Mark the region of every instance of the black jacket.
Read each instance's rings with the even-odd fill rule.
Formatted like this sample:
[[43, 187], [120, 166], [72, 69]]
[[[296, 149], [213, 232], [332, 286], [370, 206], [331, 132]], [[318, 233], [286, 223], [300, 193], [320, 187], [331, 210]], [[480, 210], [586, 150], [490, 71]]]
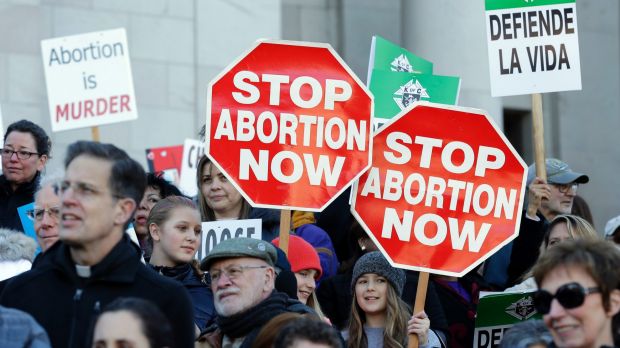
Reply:
[[7, 180], [4, 175], [0, 175], [0, 228], [7, 228], [24, 232], [24, 230], [16, 208], [33, 202], [35, 193], [38, 185], [40, 174], [37, 174], [31, 182], [20, 185], [15, 192], [13, 191], [10, 184]]
[[539, 251], [549, 224], [542, 214], [536, 213], [540, 221], [535, 221], [526, 217], [525, 211], [522, 212], [519, 234], [513, 241], [512, 251], [508, 268], [508, 277], [507, 286], [509, 287], [519, 283], [523, 275], [534, 266], [539, 256]]
[[54, 246], [44, 253], [36, 268], [15, 277], [7, 284], [0, 298], [0, 303], [5, 306], [20, 309], [32, 315], [46, 330], [53, 346], [58, 348], [89, 347], [94, 323], [101, 309], [118, 297], [137, 297], [149, 300], [156, 304], [170, 321], [175, 337], [176, 347], [193, 348], [194, 334], [191, 305], [187, 292], [181, 284], [161, 276], [141, 263], [138, 249], [126, 235], [101, 262], [91, 268], [91, 278], [81, 278], [77, 275], [74, 263], [71, 259], [68, 246], [58, 241]]
[[203, 275], [198, 275], [191, 264], [183, 264], [175, 267], [169, 267], [148, 265], [150, 267], [163, 276], [173, 279], [181, 283], [185, 287], [189, 294], [192, 302], [194, 314], [194, 323], [201, 332], [214, 323], [216, 315], [213, 299], [213, 294], [208, 283]]

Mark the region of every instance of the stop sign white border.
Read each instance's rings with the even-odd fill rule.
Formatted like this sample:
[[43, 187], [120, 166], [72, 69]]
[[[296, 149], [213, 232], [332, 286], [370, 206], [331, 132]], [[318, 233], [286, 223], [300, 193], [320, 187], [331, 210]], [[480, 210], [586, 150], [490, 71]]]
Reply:
[[[205, 140], [205, 153], [209, 158], [218, 168], [241, 194], [245, 200], [249, 202], [252, 207], [278, 209], [298, 210], [315, 212], [319, 212], [323, 210], [349, 187], [358, 180], [360, 176], [366, 172], [371, 166], [373, 142], [372, 129], [374, 122], [374, 96], [367, 87], [350, 68], [346, 63], [330, 45], [326, 43], [305, 42], [301, 41], [275, 40], [262, 39], [255, 42], [249, 49], [245, 51], [210, 81], [208, 85], [206, 105]], [[367, 165], [335, 194], [320, 208], [312, 208], [293, 206], [284, 206], [255, 203], [241, 188], [234, 177], [230, 176], [210, 154], [210, 147], [211, 111], [212, 89], [214, 84], [216, 83], [243, 59], [261, 44], [272, 44], [296, 46], [322, 48], [327, 49], [338, 62], [357, 83], [370, 99], [370, 116], [367, 130], [369, 135], [369, 139]]]
[[368, 235], [393, 267], [448, 276], [462, 277], [517, 237], [519, 231], [521, 219], [521, 213], [524, 200], [528, 167], [521, 157], [516, 151], [492, 118], [483, 110], [474, 108], [454, 106], [421, 101], [413, 103], [387, 122], [376, 132], [375, 136], [386, 130], [390, 125], [406, 115], [415, 108], [424, 106], [462, 112], [476, 114], [484, 116], [504, 142], [507, 147], [512, 153], [524, 169], [518, 207], [515, 212], [515, 229], [512, 235], [503, 242], [482, 256], [475, 262], [459, 273], [434, 269], [423, 267], [412, 266], [405, 264], [396, 263], [377, 240], [369, 228], [355, 210], [358, 188], [358, 180], [356, 180], [352, 187], [352, 193], [351, 212], [363, 228]]

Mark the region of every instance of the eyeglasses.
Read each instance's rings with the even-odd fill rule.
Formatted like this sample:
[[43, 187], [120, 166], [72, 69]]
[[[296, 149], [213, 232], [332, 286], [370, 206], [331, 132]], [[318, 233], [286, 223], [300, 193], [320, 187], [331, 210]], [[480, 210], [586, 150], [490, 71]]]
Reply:
[[46, 209], [34, 209], [26, 211], [27, 216], [31, 219], [37, 221], [42, 221], [45, 213], [47, 212], [47, 213], [51, 218], [58, 219], [60, 215], [60, 208], [58, 205], [57, 207], [53, 207]]
[[16, 154], [18, 159], [20, 160], [24, 160], [28, 159], [33, 155], [40, 155], [39, 153], [26, 151], [25, 150], [15, 151], [11, 149], [3, 148], [4, 149], [0, 149], [0, 153], [2, 157], [11, 159], [10, 158], [14, 155], [12, 154]]
[[586, 288], [575, 282], [570, 282], [572, 283], [565, 284], [559, 287], [554, 295], [545, 290], [540, 289], [534, 293], [533, 298], [534, 306], [539, 313], [543, 315], [549, 313], [551, 307], [551, 303], [554, 298], [566, 309], [573, 309], [582, 305], [585, 301], [585, 297], [589, 294], [600, 292], [600, 287], [594, 287]]
[[[98, 189], [91, 185], [83, 182], [70, 182], [65, 180], [53, 184], [53, 188], [55, 193], [60, 196], [64, 194], [71, 187], [76, 196], [83, 198], [88, 198], [94, 196], [99, 195], [105, 192], [105, 191]], [[115, 194], [110, 194], [116, 198], [124, 198], [119, 195]]]
[[230, 280], [234, 280], [238, 278], [243, 275], [244, 270], [249, 269], [259, 269], [266, 268], [269, 266], [249, 266], [232, 266], [225, 268], [227, 269], [219, 270], [216, 269], [209, 272], [212, 281], [216, 282], [223, 274]]
[[553, 183], [554, 184], [550, 184], [554, 186], [558, 189], [559, 192], [564, 194], [571, 190], [575, 192], [577, 192], [579, 185], [578, 183], [561, 184], [557, 184]]

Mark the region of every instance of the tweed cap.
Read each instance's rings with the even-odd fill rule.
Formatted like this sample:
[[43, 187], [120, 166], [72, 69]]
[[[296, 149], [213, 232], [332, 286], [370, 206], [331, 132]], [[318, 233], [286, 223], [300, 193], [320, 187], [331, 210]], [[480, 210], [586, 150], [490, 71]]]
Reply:
[[218, 259], [227, 258], [248, 257], [262, 259], [273, 267], [277, 260], [277, 253], [275, 247], [268, 242], [262, 240], [250, 238], [232, 238], [223, 241], [214, 247], [211, 251], [201, 262], [201, 270], [208, 270], [212, 262]]
[[404, 287], [406, 276], [404, 270], [392, 267], [384, 256], [378, 251], [376, 251], [367, 253], [358, 259], [354, 267], [352, 278], [351, 287], [354, 292], [355, 285], [357, 281], [363, 274], [372, 273], [385, 277], [394, 288], [400, 297]]

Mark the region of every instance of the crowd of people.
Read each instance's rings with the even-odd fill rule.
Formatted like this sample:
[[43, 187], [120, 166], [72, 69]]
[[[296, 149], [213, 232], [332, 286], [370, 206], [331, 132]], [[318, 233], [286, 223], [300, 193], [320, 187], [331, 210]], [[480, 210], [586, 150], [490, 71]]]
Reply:
[[[146, 173], [140, 164], [114, 145], [87, 141], [73, 142], [64, 155], [64, 172], [47, 174], [45, 167], [53, 147], [44, 129], [25, 119], [8, 126], [3, 140], [0, 186], [0, 347], [268, 347], [405, 347], [414, 338], [421, 347], [472, 347], [479, 291], [533, 291], [534, 306], [544, 320], [524, 322], [505, 332], [501, 347], [612, 347], [620, 345], [620, 328], [617, 317], [620, 310], [620, 251], [614, 244], [620, 241], [620, 216], [610, 220], [600, 235], [595, 229], [586, 203], [577, 196], [579, 185], [589, 183], [589, 175], [574, 171], [560, 159], [546, 159], [547, 178], [535, 177], [535, 166], [531, 166], [518, 238], [462, 278], [431, 275], [424, 310], [412, 313], [419, 273], [394, 268], [350, 214], [347, 199], [338, 198], [321, 213], [293, 211], [286, 253], [280, 247], [280, 211], [252, 207], [206, 155], [198, 164], [196, 182], [198, 190], [196, 197], [187, 197], [158, 173]], [[262, 239], [236, 238], [221, 241], [200, 261], [195, 256], [201, 245], [202, 222], [251, 218], [262, 220]], [[18, 208], [33, 202], [35, 207], [25, 213], [33, 223], [37, 241], [25, 235]]]

